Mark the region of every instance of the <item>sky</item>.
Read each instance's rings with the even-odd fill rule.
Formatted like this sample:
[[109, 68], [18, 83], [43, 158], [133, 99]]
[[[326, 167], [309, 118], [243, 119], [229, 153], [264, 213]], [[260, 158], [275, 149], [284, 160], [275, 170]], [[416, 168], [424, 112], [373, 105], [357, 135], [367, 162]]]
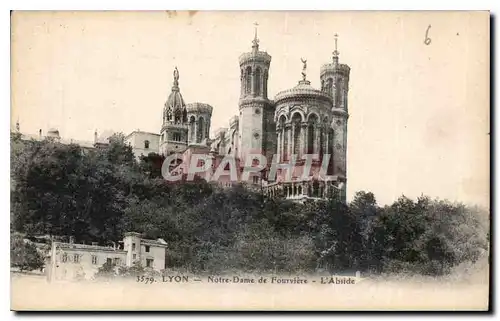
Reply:
[[159, 133], [163, 105], [171, 90], [174, 66], [178, 68], [180, 89], [186, 102], [203, 102], [214, 106], [211, 131], [228, 126], [229, 117], [237, 114], [240, 89], [238, 57], [241, 53], [250, 51], [256, 21], [261, 48], [272, 56], [268, 92], [271, 99], [280, 91], [295, 86], [301, 78], [302, 57], [308, 60], [307, 78], [316, 89], [320, 86], [319, 70], [322, 64], [331, 62], [335, 33], [339, 35], [340, 62], [350, 66], [347, 166], [347, 194], [349, 200], [359, 190], [374, 192], [379, 204], [389, 204], [402, 195], [414, 198], [423, 195], [485, 206], [489, 205], [489, 70], [489, 14], [485, 12], [278, 12], [13, 12], [11, 22], [11, 128], [18, 119], [23, 133], [33, 134], [56, 127], [64, 138], [91, 141], [95, 130], [99, 133], [110, 131], [128, 133], [136, 129]]

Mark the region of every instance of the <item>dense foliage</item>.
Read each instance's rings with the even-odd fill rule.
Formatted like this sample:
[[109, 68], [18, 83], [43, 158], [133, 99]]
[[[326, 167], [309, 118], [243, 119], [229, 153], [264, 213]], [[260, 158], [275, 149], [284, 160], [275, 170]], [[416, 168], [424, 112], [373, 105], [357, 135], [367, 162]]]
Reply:
[[[403, 196], [389, 206], [379, 207], [372, 193], [358, 192], [348, 206], [333, 199], [327, 201], [299, 203], [276, 199], [269, 199], [241, 187], [223, 189], [201, 180], [169, 183], [161, 178], [161, 156], [152, 154], [136, 162], [130, 148], [123, 141], [123, 135], [113, 136], [108, 147], [94, 150], [84, 150], [76, 145], [64, 145], [49, 141], [22, 141], [15, 134], [12, 138], [11, 161], [12, 192], [11, 197], [11, 230], [28, 234], [73, 235], [77, 241], [119, 241], [126, 230], [140, 232], [151, 238], [163, 238], [169, 245], [167, 260], [168, 268], [197, 273], [209, 272], [213, 273], [230, 271], [296, 273], [322, 270], [331, 271], [411, 272], [434, 275], [447, 273], [452, 267], [464, 262], [474, 262], [488, 250], [488, 215], [477, 208], [423, 197], [413, 200]], [[103, 267], [101, 274], [106, 275], [111, 267]]]
[[27, 271], [37, 270], [43, 268], [45, 264], [45, 260], [43, 254], [38, 250], [34, 244], [30, 242], [26, 242], [22, 236], [12, 232], [10, 241], [11, 261], [11, 266], [19, 269], [20, 272]]

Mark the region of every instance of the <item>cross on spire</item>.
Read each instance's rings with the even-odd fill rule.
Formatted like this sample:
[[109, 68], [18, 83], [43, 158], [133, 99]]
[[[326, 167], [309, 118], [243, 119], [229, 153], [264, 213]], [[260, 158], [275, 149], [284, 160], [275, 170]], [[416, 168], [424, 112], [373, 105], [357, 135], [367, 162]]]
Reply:
[[334, 60], [337, 60], [339, 55], [339, 51], [337, 50], [338, 40], [338, 35], [336, 32], [334, 36], [335, 42], [335, 50], [333, 52], [333, 56]]
[[256, 22], [254, 22], [255, 29], [254, 40], [252, 42], [253, 44], [252, 48], [255, 48], [253, 49], [258, 50], [259, 38], [258, 40], [257, 32], [257, 28], [259, 24]]

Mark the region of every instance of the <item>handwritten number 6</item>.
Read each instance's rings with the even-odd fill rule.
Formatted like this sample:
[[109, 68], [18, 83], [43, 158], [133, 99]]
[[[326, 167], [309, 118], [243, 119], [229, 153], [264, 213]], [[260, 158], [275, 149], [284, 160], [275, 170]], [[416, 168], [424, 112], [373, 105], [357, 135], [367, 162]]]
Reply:
[[425, 37], [424, 44], [429, 45], [430, 45], [431, 41], [431, 40], [428, 36], [429, 30], [431, 27], [431, 25], [429, 25], [426, 31]]

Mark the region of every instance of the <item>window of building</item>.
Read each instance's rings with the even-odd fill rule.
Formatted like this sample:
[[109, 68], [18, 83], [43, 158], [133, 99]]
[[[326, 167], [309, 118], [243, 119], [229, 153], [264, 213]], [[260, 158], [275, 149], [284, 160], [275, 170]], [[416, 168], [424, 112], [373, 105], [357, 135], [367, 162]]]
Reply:
[[154, 259], [146, 259], [146, 267], [152, 268], [153, 266]]
[[149, 149], [149, 144], [151, 143], [147, 140], [145, 140], [144, 143], [144, 147], [145, 149]]
[[150, 247], [151, 246], [147, 245], [145, 247], [145, 252], [150, 252]]
[[178, 142], [182, 141], [182, 137], [180, 133], [174, 133], [173, 136], [173, 140]]
[[106, 260], [106, 264], [111, 265], [112, 263], [112, 259], [111, 258], [107, 258]]
[[80, 256], [78, 254], [74, 254], [74, 261], [75, 263], [79, 263], [80, 259]]
[[134, 243], [132, 243], [132, 251], [135, 251], [136, 249], [136, 244]]
[[120, 263], [120, 258], [114, 258], [114, 263], [115, 265], [119, 265]]
[[133, 254], [133, 260], [137, 259], [136, 258], [136, 254]]
[[256, 96], [260, 96], [261, 90], [261, 72], [260, 68], [258, 68], [255, 70], [254, 79], [254, 91]]
[[67, 262], [68, 258], [68, 257], [67, 253], [63, 253], [62, 258], [62, 262]]
[[259, 179], [258, 176], [254, 176], [252, 177], [253, 181], [254, 184], [258, 184]]
[[250, 66], [249, 65], [246, 69], [245, 76], [245, 93], [248, 94], [251, 92], [251, 85], [252, 77], [251, 79], [252, 70]]
[[92, 256], [92, 264], [96, 265], [97, 263], [98, 265], [98, 260], [97, 256], [93, 255]]

